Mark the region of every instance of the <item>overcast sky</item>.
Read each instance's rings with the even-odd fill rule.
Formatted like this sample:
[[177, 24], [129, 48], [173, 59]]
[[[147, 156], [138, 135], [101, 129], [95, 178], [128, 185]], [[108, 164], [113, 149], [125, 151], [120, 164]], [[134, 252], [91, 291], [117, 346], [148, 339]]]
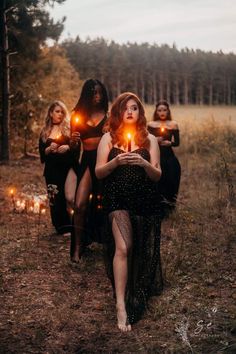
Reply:
[[207, 51], [217, 51], [221, 50], [225, 53], [232, 52], [236, 53], [236, 0], [67, 0], [63, 5], [55, 5], [55, 7], [49, 11], [54, 19], [60, 19], [66, 15], [65, 27], [61, 40], [70, 37], [75, 38], [78, 34], [81, 39], [100, 37], [120, 43], [135, 42], [140, 43], [145, 42], [171, 45], [175, 43], [178, 49], [186, 47], [196, 49], [198, 48]]

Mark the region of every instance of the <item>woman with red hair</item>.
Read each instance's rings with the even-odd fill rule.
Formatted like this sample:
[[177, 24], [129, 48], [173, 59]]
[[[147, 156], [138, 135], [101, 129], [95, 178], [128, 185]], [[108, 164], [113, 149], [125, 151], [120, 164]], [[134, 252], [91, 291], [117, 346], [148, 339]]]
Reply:
[[131, 330], [131, 324], [139, 320], [146, 306], [149, 297], [160, 293], [162, 289], [162, 277], [160, 257], [160, 228], [159, 203], [157, 183], [161, 175], [158, 144], [155, 137], [148, 133], [146, 126], [146, 120], [143, 105], [135, 94], [126, 91], [118, 97], [113, 104], [107, 126], [107, 133], [103, 135], [98, 147], [97, 161], [95, 171], [98, 178], [104, 180], [103, 207], [108, 216], [107, 251], [107, 271], [115, 292], [118, 327], [121, 331], [126, 332]]

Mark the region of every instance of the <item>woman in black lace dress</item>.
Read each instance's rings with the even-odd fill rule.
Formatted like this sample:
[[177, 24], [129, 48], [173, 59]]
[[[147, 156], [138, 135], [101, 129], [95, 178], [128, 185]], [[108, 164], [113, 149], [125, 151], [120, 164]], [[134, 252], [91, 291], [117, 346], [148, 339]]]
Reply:
[[158, 144], [154, 136], [148, 133], [146, 126], [146, 121], [144, 109], [138, 97], [132, 93], [127, 92], [120, 95], [112, 105], [108, 126], [109, 132], [104, 135], [99, 144], [96, 168], [95, 172], [98, 178], [104, 181], [103, 207], [108, 216], [107, 251], [107, 272], [115, 291], [118, 327], [122, 331], [131, 331], [131, 324], [139, 320], [146, 306], [148, 298], [161, 292], [162, 288], [162, 277], [160, 257], [160, 228], [159, 205], [157, 182], [161, 175]]
[[[75, 168], [76, 174], [75, 183], [66, 183], [67, 199], [70, 204], [74, 206], [74, 227], [71, 236], [71, 244], [70, 255], [73, 262], [79, 262], [85, 246], [92, 241], [96, 241], [101, 242], [102, 234], [102, 227], [103, 223], [100, 206], [101, 200], [101, 186], [95, 175], [95, 169], [97, 153], [97, 146], [103, 134], [103, 127], [107, 120], [108, 102], [108, 98], [106, 88], [99, 80], [89, 79], [83, 85], [80, 97], [73, 111], [71, 119], [72, 141], [76, 149], [76, 143], [82, 143], [83, 151], [80, 161]], [[70, 178], [74, 174], [72, 170], [67, 177]]]
[[71, 231], [70, 219], [67, 210], [64, 188], [68, 172], [74, 164], [77, 158], [79, 153], [76, 149], [72, 152], [70, 148], [70, 136], [69, 115], [66, 107], [64, 103], [60, 101], [55, 101], [50, 106], [45, 121], [45, 125], [41, 132], [39, 140], [39, 149], [41, 162], [45, 164], [44, 171], [44, 175], [46, 182], [49, 197], [51, 217], [52, 222], [58, 234], [65, 234]]
[[181, 168], [180, 164], [172, 148], [179, 146], [180, 141], [179, 136], [179, 130], [178, 125], [176, 121], [172, 120], [171, 113], [168, 102], [164, 100], [162, 100], [157, 103], [155, 111], [153, 117], [153, 121], [148, 122], [148, 129], [150, 133], [156, 136], [159, 144], [160, 150], [160, 158], [161, 164], [162, 174], [161, 178], [159, 182], [159, 189], [162, 199], [161, 203], [162, 217], [168, 217], [171, 211], [173, 211], [176, 205], [176, 201], [180, 184]]

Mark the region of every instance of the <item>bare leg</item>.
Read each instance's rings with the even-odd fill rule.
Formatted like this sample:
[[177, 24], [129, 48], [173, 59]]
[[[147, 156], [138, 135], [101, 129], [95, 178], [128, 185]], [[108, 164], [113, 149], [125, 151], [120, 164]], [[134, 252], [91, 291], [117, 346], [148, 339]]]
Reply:
[[[113, 261], [113, 268], [115, 284], [116, 298], [117, 319], [118, 323], [118, 327], [122, 332], [126, 332], [131, 330], [131, 326], [127, 320], [127, 315], [125, 303], [125, 295], [126, 287], [128, 276], [128, 253], [132, 243], [131, 226], [128, 213], [127, 211], [116, 211], [112, 212], [110, 216], [112, 221], [112, 230], [115, 242], [115, 253]], [[123, 236], [124, 231], [125, 235]]]
[[72, 221], [72, 217], [74, 209], [75, 197], [77, 182], [77, 178], [76, 174], [72, 168], [71, 168], [68, 173], [65, 184], [65, 196], [67, 203], [67, 209]]
[[88, 204], [89, 196], [91, 190], [92, 184], [89, 169], [87, 169], [84, 174], [81, 180], [76, 193], [75, 205], [74, 220], [75, 245], [74, 251], [72, 257], [71, 256], [72, 261], [77, 262], [79, 262], [79, 260], [81, 256], [82, 248], [81, 239], [84, 227], [86, 209]]

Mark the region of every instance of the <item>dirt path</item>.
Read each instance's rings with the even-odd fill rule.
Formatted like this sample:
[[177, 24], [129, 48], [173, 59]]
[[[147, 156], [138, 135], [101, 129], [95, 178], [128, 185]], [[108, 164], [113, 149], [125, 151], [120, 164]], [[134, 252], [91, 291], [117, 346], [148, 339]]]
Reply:
[[39, 221], [38, 215], [13, 212], [11, 199], [7, 193], [7, 187], [14, 186], [19, 190], [28, 183], [43, 188], [42, 169], [38, 160], [23, 160], [19, 162], [12, 162], [10, 166], [0, 166], [0, 208], [1, 212], [0, 231], [1, 256], [0, 261], [1, 274], [0, 281], [1, 288], [0, 297], [1, 302], [0, 313], [0, 353], [150, 353], [234, 353], [236, 349], [234, 338], [236, 328], [235, 317], [235, 296], [236, 284], [232, 266], [235, 241], [223, 247], [220, 252], [213, 248], [204, 251], [204, 257], [200, 259], [201, 242], [188, 230], [180, 230], [174, 218], [163, 224], [162, 251], [163, 265], [166, 283], [162, 296], [151, 299], [149, 308], [144, 317], [138, 324], [134, 325], [132, 333], [122, 334], [117, 330], [111, 287], [105, 275], [101, 245], [93, 244], [80, 265], [72, 265], [69, 260], [69, 238], [53, 234], [48, 212]]

